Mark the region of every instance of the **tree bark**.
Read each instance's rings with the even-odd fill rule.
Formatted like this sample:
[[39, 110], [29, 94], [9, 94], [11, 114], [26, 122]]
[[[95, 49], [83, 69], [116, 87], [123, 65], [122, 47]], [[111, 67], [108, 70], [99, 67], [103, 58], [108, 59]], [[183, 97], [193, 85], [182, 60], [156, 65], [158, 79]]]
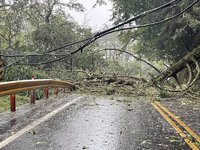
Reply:
[[193, 51], [189, 53], [184, 57], [177, 62], [172, 64], [167, 70], [161, 73], [161, 74], [154, 78], [154, 82], [155, 81], [159, 82], [164, 80], [170, 77], [172, 77], [176, 75], [177, 73], [181, 71], [185, 68], [186, 68], [186, 64], [190, 64], [189, 65], [193, 63], [192, 59], [194, 58], [195, 59], [199, 62], [200, 58], [200, 47], [197, 47], [197, 48], [193, 50]]

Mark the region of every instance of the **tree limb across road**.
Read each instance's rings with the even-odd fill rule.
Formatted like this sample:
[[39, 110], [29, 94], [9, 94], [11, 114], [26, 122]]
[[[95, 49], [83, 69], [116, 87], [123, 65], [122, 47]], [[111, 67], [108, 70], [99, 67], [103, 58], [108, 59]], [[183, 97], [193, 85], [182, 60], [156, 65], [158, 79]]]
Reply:
[[167, 70], [163, 72], [155, 78], [155, 81], [160, 82], [170, 77], [176, 76], [175, 75], [186, 67], [186, 64], [191, 64], [193, 63], [193, 59], [198, 60], [196, 61], [200, 60], [200, 47], [197, 47], [197, 48], [193, 50], [193, 51], [189, 53], [184, 57], [177, 62], [172, 64]]

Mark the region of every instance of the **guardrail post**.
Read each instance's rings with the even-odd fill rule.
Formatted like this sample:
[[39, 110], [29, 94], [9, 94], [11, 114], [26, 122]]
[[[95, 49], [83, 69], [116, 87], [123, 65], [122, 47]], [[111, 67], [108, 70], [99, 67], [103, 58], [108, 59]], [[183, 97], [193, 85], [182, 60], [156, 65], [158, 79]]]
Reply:
[[35, 90], [33, 90], [31, 91], [30, 104], [35, 104], [36, 97]]
[[15, 112], [16, 110], [16, 98], [15, 94], [11, 94], [13, 95], [10, 95], [10, 110], [11, 112]]
[[[35, 90], [33, 90], [31, 91], [30, 104], [35, 104], [36, 95], [35, 94]], [[35, 78], [35, 75], [32, 75], [32, 80], [36, 79]]]
[[58, 96], [58, 89], [57, 86], [54, 90], [54, 95]]
[[48, 87], [46, 88], [44, 88], [44, 96], [47, 100], [49, 97], [49, 91]]

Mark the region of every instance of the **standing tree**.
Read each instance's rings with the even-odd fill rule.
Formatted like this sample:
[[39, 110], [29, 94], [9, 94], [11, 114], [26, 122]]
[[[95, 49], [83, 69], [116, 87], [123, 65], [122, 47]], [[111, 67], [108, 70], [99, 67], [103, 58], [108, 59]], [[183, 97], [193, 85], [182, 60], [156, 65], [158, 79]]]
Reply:
[[[161, 59], [171, 61], [178, 60], [184, 56], [189, 52], [190, 52], [195, 48], [197, 48], [200, 44], [199, 40], [200, 36], [200, 3], [198, 3], [187, 11], [177, 18], [161, 24], [155, 26], [151, 26], [127, 32], [124, 38], [129, 39], [128, 41], [131, 42], [137, 39], [138, 48], [140, 53], [142, 53], [151, 59]], [[162, 5], [164, 3], [168, 2], [168, 0], [163, 0], [159, 1], [155, 0], [150, 1], [146, 0], [137, 0], [133, 1], [129, 0], [125, 1], [121, 0], [112, 0], [114, 5], [113, 19], [114, 19], [116, 23], [121, 22], [135, 15], [145, 11], [152, 8]], [[193, 2], [189, 0], [181, 1], [173, 6], [169, 7], [147, 16], [141, 19], [139, 19], [134, 23], [137, 25], [145, 24], [155, 22], [168, 18], [171, 16], [175, 15], [192, 3]]]

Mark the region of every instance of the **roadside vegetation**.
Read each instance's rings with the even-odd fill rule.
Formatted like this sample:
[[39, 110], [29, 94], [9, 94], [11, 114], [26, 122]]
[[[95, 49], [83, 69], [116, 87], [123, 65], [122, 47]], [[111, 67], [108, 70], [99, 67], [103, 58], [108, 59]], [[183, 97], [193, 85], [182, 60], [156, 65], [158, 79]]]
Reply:
[[[73, 1], [67, 2], [62, 2], [59, 0], [45, 0], [39, 1], [15, 0], [13, 1], [0, 1], [0, 54], [4, 64], [4, 76], [2, 81], [9, 81], [30, 79], [34, 75], [36, 79], [43, 78], [50, 78], [64, 80], [72, 80], [78, 86], [80, 91], [92, 93], [101, 93], [107, 95], [112, 95], [116, 94], [125, 95], [148, 96], [148, 95], [161, 97], [163, 98], [177, 95], [184, 96], [200, 100], [200, 83], [199, 75], [200, 71], [199, 65], [200, 55], [200, 2], [184, 0], [176, 2], [170, 6], [153, 13], [146, 13], [147, 15], [131, 22], [126, 26], [133, 29], [112, 33], [101, 37], [96, 42], [92, 42], [81, 49], [78, 49], [86, 43], [80, 41], [99, 33], [86, 26], [81, 26], [76, 23], [67, 11], [72, 9], [83, 13], [85, 9], [82, 4]], [[151, 1], [129, 0], [111, 0], [113, 3], [113, 15], [111, 19], [114, 21], [114, 25], [124, 22], [133, 16], [160, 6], [169, 1], [163, 0], [159, 1], [155, 0]], [[0, 107], [1, 111], [7, 109], [6, 97], [2, 97], [0, 101]], [[19, 95], [17, 100], [19, 105], [27, 102], [27, 98]], [[97, 0], [95, 5], [106, 5], [106, 0]], [[58, 47], [79, 41], [79, 42], [63, 48]], [[80, 50], [75, 54], [70, 53], [77, 49]], [[159, 21], [164, 22], [154, 25], [150, 25]], [[178, 17], [171, 17], [181, 13]], [[166, 21], [170, 16], [172, 19]], [[105, 29], [111, 28], [106, 26]], [[136, 25], [141, 27], [134, 27]]]
[[[10, 109], [10, 96], [4, 96], [0, 98], [0, 102], [1, 100], [0, 105], [0, 112], [6, 111]], [[16, 95], [16, 100], [17, 98], [16, 105], [17, 106], [18, 106], [28, 103], [30, 100], [30, 98], [26, 96], [20, 95]]]

